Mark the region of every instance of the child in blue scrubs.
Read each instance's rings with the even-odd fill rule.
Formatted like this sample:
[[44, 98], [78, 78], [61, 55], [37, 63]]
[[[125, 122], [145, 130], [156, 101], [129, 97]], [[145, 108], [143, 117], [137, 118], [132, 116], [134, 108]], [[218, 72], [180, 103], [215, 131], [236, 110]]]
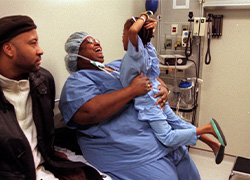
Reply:
[[[198, 138], [199, 139], [211, 147], [216, 157], [215, 160], [217, 164], [222, 162], [224, 155], [224, 150], [226, 145], [226, 141], [222, 131], [221, 130], [218, 123], [213, 119], [207, 124], [197, 128], [189, 123], [186, 122], [174, 114], [174, 113], [167, 102], [163, 108], [156, 104], [157, 99], [153, 96], [159, 92], [158, 87], [161, 83], [157, 79], [159, 76], [159, 64], [156, 51], [150, 40], [153, 36], [153, 31], [155, 31], [156, 21], [150, 18], [150, 12], [147, 11], [138, 18], [131, 17], [133, 18], [127, 20], [124, 26], [123, 39], [124, 50], [127, 51], [122, 60], [120, 68], [120, 79], [123, 86], [127, 87], [133, 78], [143, 72], [143, 75], [150, 78], [151, 83], [145, 85], [152, 89], [147, 94], [135, 98], [134, 103], [135, 109], [138, 110], [138, 119], [141, 121], [148, 121], [156, 136], [166, 147], [170, 147], [174, 149], [184, 145], [195, 145]], [[203, 134], [213, 134], [219, 141], [219, 143], [212, 140]]]

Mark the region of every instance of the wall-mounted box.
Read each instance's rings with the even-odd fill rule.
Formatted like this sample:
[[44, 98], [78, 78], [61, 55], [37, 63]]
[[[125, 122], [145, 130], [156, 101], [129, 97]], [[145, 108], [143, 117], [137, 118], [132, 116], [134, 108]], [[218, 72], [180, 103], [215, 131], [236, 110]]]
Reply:
[[250, 9], [250, 0], [241, 0], [243, 1], [235, 0], [223, 0], [217, 1], [219, 0], [205, 0], [205, 3], [203, 5], [204, 8], [209, 9]]

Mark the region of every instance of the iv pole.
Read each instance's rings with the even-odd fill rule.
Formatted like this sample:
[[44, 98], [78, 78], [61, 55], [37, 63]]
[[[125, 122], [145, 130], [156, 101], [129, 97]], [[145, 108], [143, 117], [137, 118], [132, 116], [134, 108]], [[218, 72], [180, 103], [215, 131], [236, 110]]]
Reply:
[[158, 33], [157, 40], [157, 52], [158, 56], [159, 56], [161, 52], [160, 42], [161, 36], [160, 38], [161, 34], [160, 35], [161, 31], [161, 22], [160, 24], [161, 18], [161, 10], [162, 0], [158, 1], [160, 2], [159, 5], [159, 14], [157, 16], [158, 25], [157, 32]]

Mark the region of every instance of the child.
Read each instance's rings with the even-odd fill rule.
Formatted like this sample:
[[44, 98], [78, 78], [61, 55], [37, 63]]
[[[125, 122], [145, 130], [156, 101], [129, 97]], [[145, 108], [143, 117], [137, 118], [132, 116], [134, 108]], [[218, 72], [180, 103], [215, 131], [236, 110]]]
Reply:
[[[123, 57], [120, 69], [120, 78], [121, 82], [124, 87], [128, 86], [133, 78], [142, 72], [144, 76], [149, 76], [151, 83], [145, 84], [151, 89], [147, 94], [135, 98], [134, 101], [135, 108], [139, 111], [138, 119], [142, 121], [148, 121], [156, 136], [162, 144], [170, 148], [176, 149], [178, 147], [184, 145], [195, 145], [198, 138], [199, 139], [208, 145], [213, 151], [215, 155], [215, 160], [217, 164], [221, 163], [223, 159], [226, 142], [225, 138], [217, 122], [211, 118], [211, 122], [203, 126], [197, 128], [174, 114], [174, 113], [167, 102], [163, 110], [158, 106], [156, 104], [157, 99], [153, 96], [159, 92], [158, 87], [161, 83], [157, 79], [159, 76], [159, 64], [155, 48], [153, 46], [150, 40], [151, 40], [157, 24], [155, 20], [149, 18], [151, 12], [147, 11], [138, 18], [133, 17], [124, 23], [123, 40], [124, 50], [127, 51], [124, 57]], [[211, 134], [219, 140], [219, 143], [212, 140], [203, 134]]]

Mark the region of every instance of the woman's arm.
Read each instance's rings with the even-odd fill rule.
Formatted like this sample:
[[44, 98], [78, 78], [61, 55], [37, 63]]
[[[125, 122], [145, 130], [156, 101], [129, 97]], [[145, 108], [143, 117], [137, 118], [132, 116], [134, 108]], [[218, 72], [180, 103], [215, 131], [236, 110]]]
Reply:
[[138, 96], [142, 95], [151, 90], [146, 86], [150, 81], [148, 77], [143, 77], [142, 72], [140, 75], [133, 79], [129, 86], [125, 88], [109, 93], [101, 95], [99, 95], [93, 98], [87, 102], [83, 104], [73, 116], [71, 119], [75, 122], [82, 125], [90, 124], [94, 124], [102, 121], [111, 116], [120, 110], [125, 105], [131, 100], [135, 97]]

